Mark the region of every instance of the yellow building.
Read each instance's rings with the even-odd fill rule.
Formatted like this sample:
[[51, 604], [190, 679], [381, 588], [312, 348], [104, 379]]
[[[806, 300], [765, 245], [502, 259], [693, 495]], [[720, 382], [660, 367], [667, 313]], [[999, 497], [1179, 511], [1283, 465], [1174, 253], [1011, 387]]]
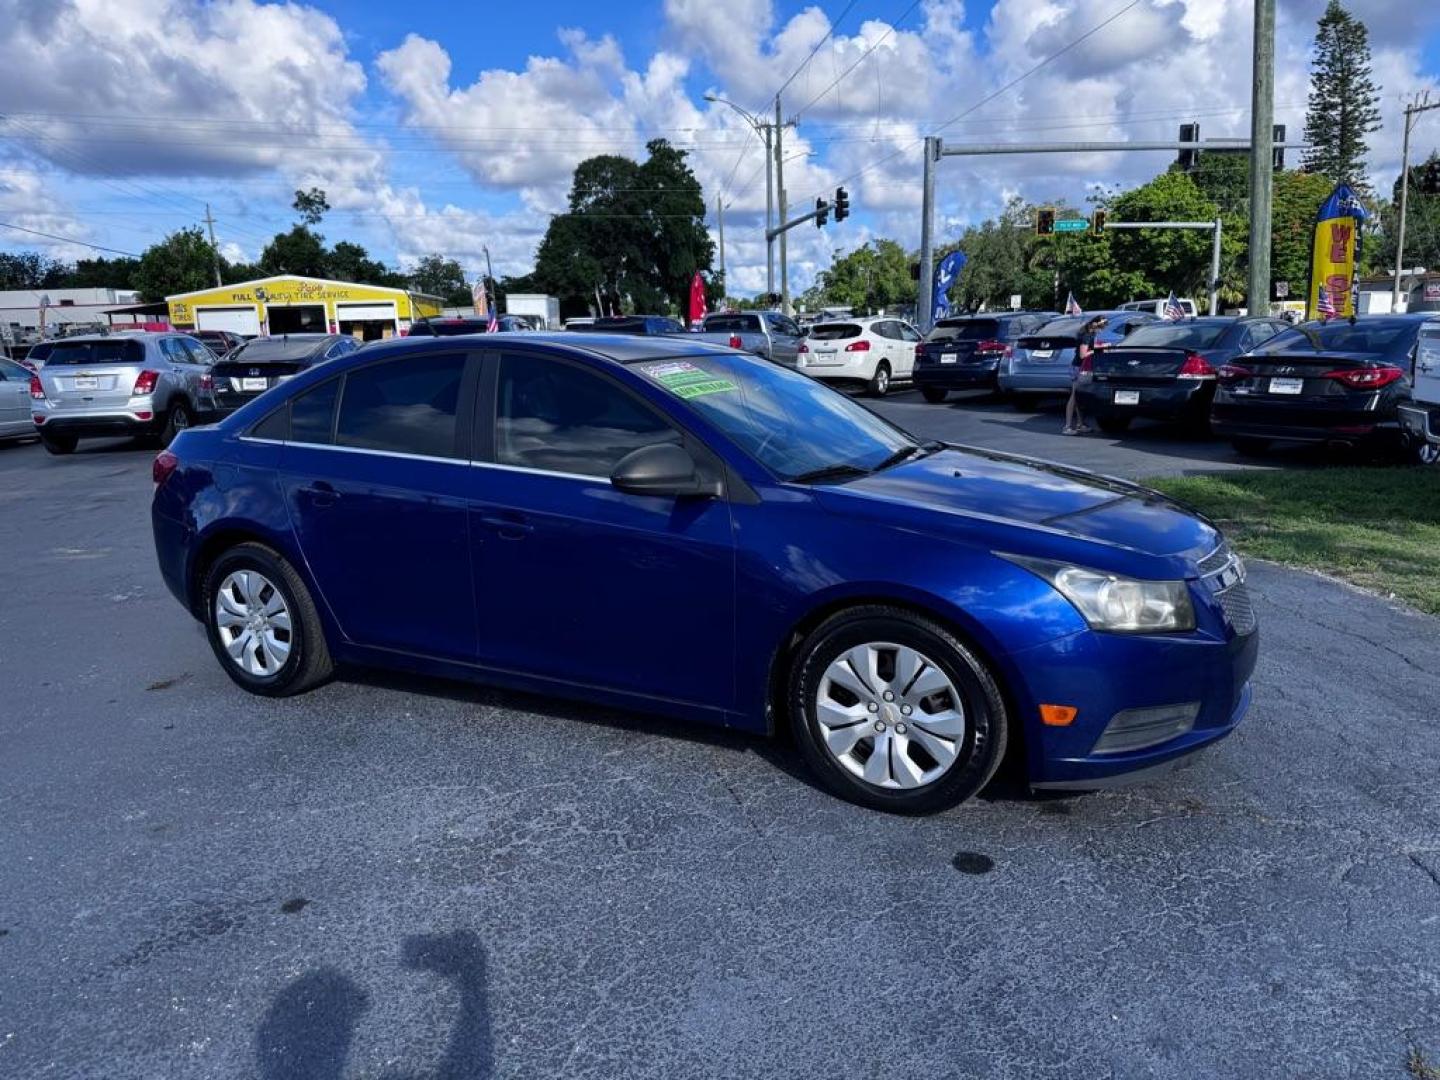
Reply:
[[364, 341], [390, 338], [408, 329], [413, 319], [441, 315], [444, 302], [441, 298], [394, 288], [350, 283], [290, 275], [283, 275], [166, 297], [171, 325], [177, 329], [217, 329], [248, 335], [273, 335], [308, 332], [349, 334]]

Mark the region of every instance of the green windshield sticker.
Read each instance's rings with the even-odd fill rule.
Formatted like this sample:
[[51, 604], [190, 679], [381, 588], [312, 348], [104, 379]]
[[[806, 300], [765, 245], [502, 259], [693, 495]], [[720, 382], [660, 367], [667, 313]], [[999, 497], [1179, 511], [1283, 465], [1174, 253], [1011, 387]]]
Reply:
[[705, 395], [738, 390], [737, 385], [730, 380], [712, 375], [687, 362], [674, 361], [640, 366], [642, 371], [677, 396], [686, 400]]

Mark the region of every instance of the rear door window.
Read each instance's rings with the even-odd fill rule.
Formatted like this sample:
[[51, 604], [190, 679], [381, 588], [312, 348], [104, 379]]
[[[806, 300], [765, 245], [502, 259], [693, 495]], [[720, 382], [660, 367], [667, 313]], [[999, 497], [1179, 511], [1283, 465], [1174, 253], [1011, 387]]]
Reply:
[[338, 397], [340, 379], [331, 379], [295, 397], [291, 402], [288, 438], [295, 442], [327, 445], [331, 443], [335, 405]]
[[352, 370], [345, 377], [336, 426], [336, 445], [432, 457], [462, 457], [458, 445], [458, 417], [460, 409], [460, 389], [467, 360], [464, 353], [427, 355], [394, 360]]
[[759, 316], [751, 314], [727, 314], [707, 317], [702, 327], [705, 332], [733, 333], [748, 332], [754, 332], [759, 330]]

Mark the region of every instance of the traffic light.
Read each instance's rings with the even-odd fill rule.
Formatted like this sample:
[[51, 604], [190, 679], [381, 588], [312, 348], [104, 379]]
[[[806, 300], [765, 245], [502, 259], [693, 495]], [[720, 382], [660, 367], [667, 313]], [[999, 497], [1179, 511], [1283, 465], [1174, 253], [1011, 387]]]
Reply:
[[1272, 152], [1272, 166], [1276, 172], [1284, 169], [1284, 150], [1282, 145], [1285, 141], [1286, 135], [1286, 126], [1282, 124], [1275, 124], [1272, 128], [1272, 137], [1275, 147]]
[[[1179, 149], [1177, 160], [1182, 169], [1188, 171], [1196, 167], [1199, 159], [1199, 149]], [[1200, 142], [1200, 126], [1197, 122], [1179, 125], [1179, 142]]]
[[829, 211], [829, 204], [822, 198], [817, 198], [815, 205], [815, 223], [817, 227], [822, 227], [826, 225]]
[[1052, 208], [1042, 208], [1037, 211], [1036, 228], [1037, 235], [1053, 235], [1057, 211]]
[[1092, 228], [1095, 233], [1100, 233], [1104, 231], [1107, 218], [1107, 211], [1103, 209], [1095, 209], [1092, 219]]
[[834, 198], [834, 219], [836, 223], [843, 222], [849, 215], [849, 200], [847, 190], [842, 187], [837, 187]]

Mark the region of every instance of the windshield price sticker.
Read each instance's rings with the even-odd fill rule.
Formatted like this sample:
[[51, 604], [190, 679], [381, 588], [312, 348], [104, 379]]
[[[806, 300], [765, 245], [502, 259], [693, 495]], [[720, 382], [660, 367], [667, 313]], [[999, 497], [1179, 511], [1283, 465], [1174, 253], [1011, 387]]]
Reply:
[[736, 390], [738, 385], [727, 379], [714, 376], [687, 362], [675, 361], [642, 365], [640, 370], [679, 397], [686, 400], [705, 395]]

